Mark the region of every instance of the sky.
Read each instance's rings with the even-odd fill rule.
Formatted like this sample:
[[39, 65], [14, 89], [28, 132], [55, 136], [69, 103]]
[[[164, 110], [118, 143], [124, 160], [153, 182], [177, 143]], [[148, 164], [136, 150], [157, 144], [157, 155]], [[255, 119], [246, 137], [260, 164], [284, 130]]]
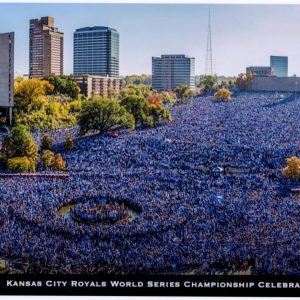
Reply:
[[212, 52], [215, 70], [218, 75], [235, 76], [245, 71], [246, 66], [268, 66], [270, 62], [270, 55], [283, 55], [289, 57], [289, 77], [295, 74], [300, 75], [300, 5], [247, 5], [165, 4], [30, 4], [22, 3], [8, 4], [0, 3], [0, 32], [15, 32], [15, 73], [28, 74], [29, 64], [29, 19], [51, 16], [55, 17], [55, 26], [64, 33], [64, 73], [69, 74], [73, 71], [73, 32], [78, 28], [88, 26], [107, 26], [117, 29], [120, 35], [120, 75], [139, 74], [151, 74], [151, 57], [163, 54], [185, 54], [195, 58], [196, 74], [204, 74], [205, 66], [208, 20], [208, 10], [211, 9], [212, 34]]

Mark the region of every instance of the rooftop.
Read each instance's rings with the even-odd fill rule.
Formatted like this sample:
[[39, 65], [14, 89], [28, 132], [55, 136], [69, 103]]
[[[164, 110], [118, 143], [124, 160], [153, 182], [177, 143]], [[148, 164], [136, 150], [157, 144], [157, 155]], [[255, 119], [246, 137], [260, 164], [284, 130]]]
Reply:
[[117, 32], [117, 30], [110, 27], [102, 26], [95, 26], [91, 27], [85, 27], [77, 29], [76, 28], [76, 32], [91, 31], [97, 31], [102, 30], [109, 31], [113, 31]]

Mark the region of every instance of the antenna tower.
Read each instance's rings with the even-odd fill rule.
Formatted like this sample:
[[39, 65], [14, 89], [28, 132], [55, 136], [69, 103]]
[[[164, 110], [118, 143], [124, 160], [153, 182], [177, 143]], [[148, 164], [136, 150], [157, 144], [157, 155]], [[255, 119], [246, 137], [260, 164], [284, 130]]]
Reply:
[[209, 12], [208, 27], [207, 42], [206, 59], [205, 71], [205, 75], [213, 75], [213, 65], [212, 52], [212, 48], [211, 31], [211, 18], [210, 9], [209, 7]]

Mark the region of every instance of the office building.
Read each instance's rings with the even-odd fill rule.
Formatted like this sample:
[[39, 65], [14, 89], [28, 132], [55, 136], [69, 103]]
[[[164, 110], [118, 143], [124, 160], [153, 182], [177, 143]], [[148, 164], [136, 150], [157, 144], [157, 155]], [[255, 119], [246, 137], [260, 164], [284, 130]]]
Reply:
[[270, 56], [270, 65], [271, 67], [274, 71], [274, 75], [278, 77], [288, 77], [288, 57], [286, 56]]
[[123, 82], [122, 78], [114, 77], [97, 76], [89, 75], [72, 75], [72, 79], [76, 81], [80, 88], [83, 95], [89, 99], [95, 96], [101, 96], [105, 98], [112, 96], [118, 96], [122, 87], [122, 82]]
[[274, 71], [271, 67], [265, 66], [249, 66], [251, 67], [247, 67], [246, 70], [247, 73], [250, 72], [254, 75], [257, 76], [272, 76], [274, 75]]
[[63, 54], [64, 34], [57, 29], [54, 25], [54, 17], [43, 17], [40, 19], [34, 19], [30, 20], [30, 44], [29, 63], [30, 65], [29, 70], [29, 74], [31, 78], [40, 78], [47, 77], [51, 75], [58, 76], [63, 76]]
[[98, 26], [94, 27], [88, 27], [77, 29], [74, 34], [73, 74], [76, 76], [89, 74], [90, 75], [100, 76], [119, 77], [119, 33], [114, 29], [108, 27]]
[[14, 33], [2, 33], [0, 36], [0, 108], [4, 109], [7, 112], [9, 112], [9, 119], [10, 125], [12, 118], [12, 108], [14, 105], [14, 46]]
[[165, 90], [173, 90], [181, 84], [186, 84], [190, 89], [195, 89], [195, 59], [184, 55], [161, 55], [161, 57], [152, 57], [152, 87], [158, 91]]

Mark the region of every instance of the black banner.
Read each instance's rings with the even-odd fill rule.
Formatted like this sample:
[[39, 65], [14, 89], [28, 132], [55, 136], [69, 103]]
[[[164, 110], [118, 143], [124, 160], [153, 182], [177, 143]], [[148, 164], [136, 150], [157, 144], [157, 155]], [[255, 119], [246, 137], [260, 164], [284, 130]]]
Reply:
[[121, 275], [117, 276], [107, 275], [4, 275], [0, 277], [0, 294], [5, 295], [101, 295], [106, 296], [110, 295], [115, 296], [249, 296], [267, 296], [272, 297], [277, 296], [286, 297], [291, 296], [300, 297], [300, 277], [288, 276], [205, 276], [183, 275]]

